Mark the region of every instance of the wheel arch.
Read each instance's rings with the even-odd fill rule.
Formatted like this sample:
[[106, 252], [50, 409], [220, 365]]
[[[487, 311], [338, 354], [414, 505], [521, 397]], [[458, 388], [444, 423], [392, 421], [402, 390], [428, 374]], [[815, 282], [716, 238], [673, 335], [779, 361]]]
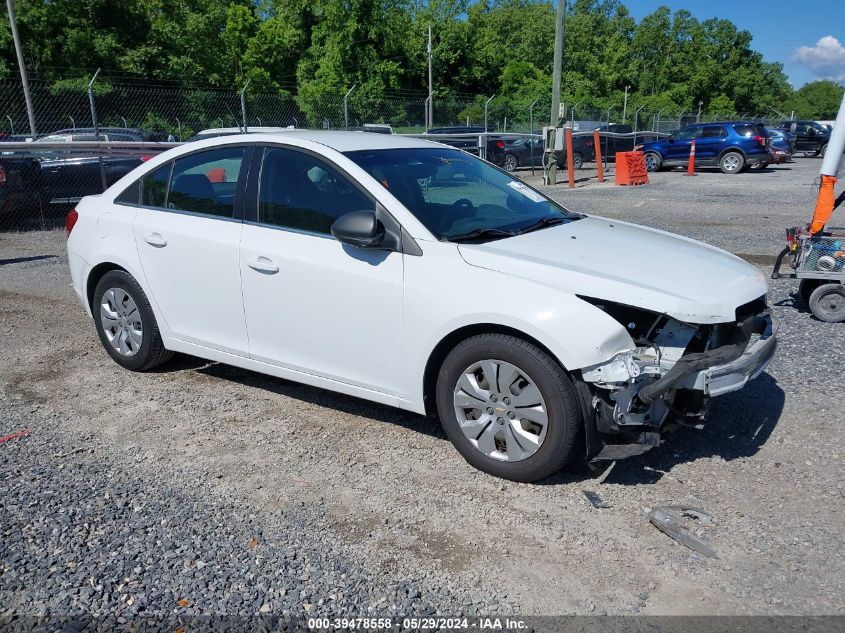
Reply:
[[110, 261], [106, 261], [95, 265], [88, 274], [86, 282], [86, 298], [89, 308], [93, 311], [93, 296], [97, 285], [104, 275], [113, 270], [119, 270], [131, 275], [127, 269], [122, 266]]
[[564, 371], [568, 371], [562, 362], [549, 348], [537, 339], [518, 329], [509, 326], [493, 323], [479, 323], [463, 326], [444, 336], [434, 347], [427, 360], [423, 375], [423, 398], [426, 415], [436, 415], [436, 390], [437, 376], [444, 360], [451, 350], [462, 341], [474, 336], [482, 334], [505, 334], [519, 338], [536, 346], [547, 354], [559, 364]]
[[737, 146], [729, 146], [721, 151], [718, 156], [719, 161], [725, 155], [731, 152], [739, 153], [745, 159], [747, 158], [747, 154], [741, 147]]

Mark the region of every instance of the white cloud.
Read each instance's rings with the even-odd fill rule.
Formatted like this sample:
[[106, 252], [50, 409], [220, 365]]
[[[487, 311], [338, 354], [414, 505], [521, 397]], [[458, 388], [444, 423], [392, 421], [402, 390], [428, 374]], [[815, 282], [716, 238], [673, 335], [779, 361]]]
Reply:
[[835, 37], [830, 34], [819, 39], [814, 46], [801, 46], [795, 51], [794, 59], [802, 63], [812, 70], [820, 78], [833, 80], [839, 82], [845, 82], [845, 46]]

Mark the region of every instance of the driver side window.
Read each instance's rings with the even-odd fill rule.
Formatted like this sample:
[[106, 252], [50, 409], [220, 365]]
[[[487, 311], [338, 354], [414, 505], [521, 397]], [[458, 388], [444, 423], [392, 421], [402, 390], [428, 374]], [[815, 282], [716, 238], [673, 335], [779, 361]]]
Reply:
[[259, 189], [258, 221], [263, 224], [326, 234], [330, 234], [330, 227], [338, 217], [353, 211], [374, 210], [375, 204], [334, 167], [326, 162], [308, 153], [287, 148], [269, 147], [264, 150]]

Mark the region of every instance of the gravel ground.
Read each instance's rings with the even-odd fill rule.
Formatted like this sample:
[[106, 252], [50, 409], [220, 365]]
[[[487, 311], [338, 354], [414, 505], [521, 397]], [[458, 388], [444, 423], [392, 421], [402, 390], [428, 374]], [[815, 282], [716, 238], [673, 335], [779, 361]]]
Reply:
[[[434, 420], [239, 369], [180, 356], [156, 373], [127, 373], [109, 360], [69, 285], [63, 231], [0, 234], [0, 437], [26, 427], [31, 435], [0, 444], [0, 614], [271, 614], [279, 617], [414, 614], [845, 614], [845, 566], [842, 403], [845, 326], [819, 323], [794, 299], [794, 282], [773, 282], [770, 297], [781, 326], [779, 352], [767, 372], [740, 392], [716, 398], [707, 426], [670, 435], [663, 447], [619, 463], [598, 478], [573, 468], [539, 485], [507, 483], [479, 473], [462, 461]], [[672, 230], [724, 247], [769, 270], [785, 227], [808, 221], [819, 160], [799, 159], [790, 165], [730, 177], [711, 172], [690, 179], [679, 173], [655, 173], [649, 186], [625, 188], [581, 182], [575, 190], [549, 189], [570, 208]], [[714, 524], [693, 528], [719, 551], [719, 560], [706, 559], [651, 528], [643, 514], [658, 504], [691, 502], [715, 516]], [[584, 498], [584, 490], [596, 491], [611, 507], [597, 510]], [[649, 253], [623, 253], [618, 259], [645, 256]]]

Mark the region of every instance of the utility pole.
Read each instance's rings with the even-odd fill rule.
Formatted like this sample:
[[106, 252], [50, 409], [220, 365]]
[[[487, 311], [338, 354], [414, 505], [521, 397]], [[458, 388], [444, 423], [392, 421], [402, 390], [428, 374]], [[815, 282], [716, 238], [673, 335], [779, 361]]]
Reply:
[[626, 84], [625, 89], [623, 107], [622, 125], [626, 123], [627, 102], [628, 96], [628, 91], [630, 87], [631, 86], [627, 85]]
[[428, 26], [428, 42], [427, 46], [428, 68], [428, 122], [430, 127], [433, 127], [433, 82], [432, 59], [432, 32], [431, 25]]
[[37, 134], [36, 129], [34, 113], [25, 64], [13, 6], [13, 0], [6, 0], [12, 34], [18, 63], [19, 67], [30, 129], [30, 133], [34, 136]]
[[551, 127], [557, 127], [557, 123], [560, 117], [561, 65], [562, 67], [564, 33], [565, 23], [565, 10], [566, 0], [557, 0], [557, 5], [555, 31], [553, 62], [553, 74], [552, 97], [550, 123]]

